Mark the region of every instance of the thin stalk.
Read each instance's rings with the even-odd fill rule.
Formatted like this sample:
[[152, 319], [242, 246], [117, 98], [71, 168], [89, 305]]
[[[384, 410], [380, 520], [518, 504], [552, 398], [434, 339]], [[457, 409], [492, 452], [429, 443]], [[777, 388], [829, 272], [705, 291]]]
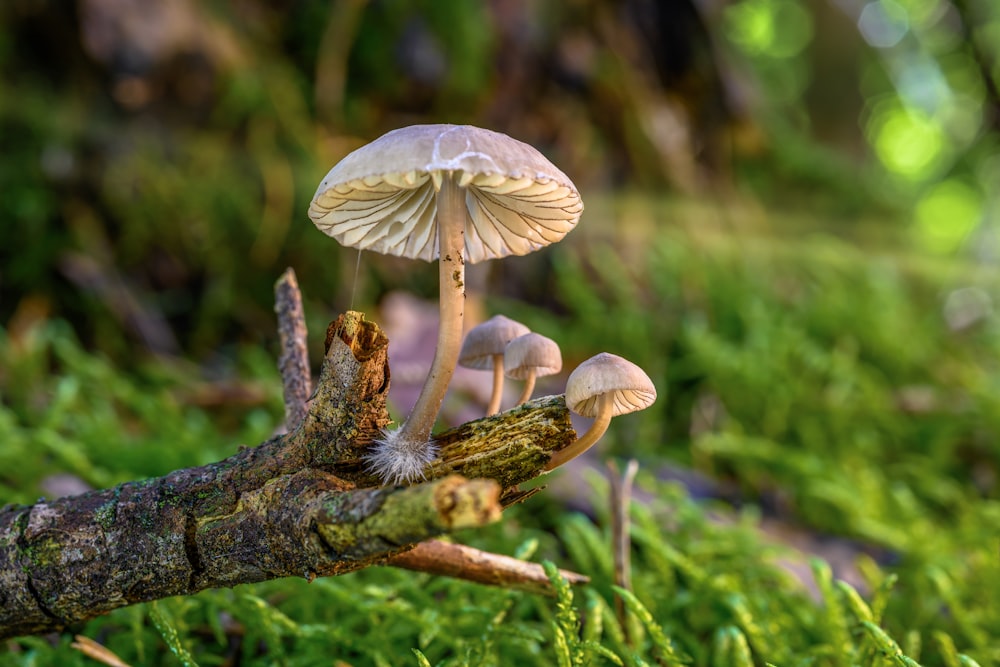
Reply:
[[598, 397], [598, 413], [590, 427], [582, 436], [565, 448], [554, 453], [545, 468], [546, 473], [564, 464], [583, 453], [599, 440], [606, 431], [611, 421], [614, 402], [614, 392], [606, 392]]
[[[619, 476], [617, 465], [612, 460], [606, 464], [609, 471], [614, 572], [615, 585], [632, 592], [630, 554], [631, 550], [629, 513], [633, 483], [638, 470], [638, 462], [634, 459], [630, 459], [623, 474]], [[621, 596], [616, 596], [615, 601], [616, 615], [624, 632], [626, 644], [632, 648], [634, 643], [624, 601]]]
[[431, 368], [415, 405], [399, 434], [400, 439], [407, 442], [429, 442], [431, 433], [457, 363], [462, 341], [465, 293], [464, 227], [466, 219], [465, 192], [450, 175], [445, 175], [437, 196], [437, 220], [439, 251], [439, 326], [437, 346]]
[[492, 416], [499, 413], [502, 398], [504, 378], [503, 363], [503, 354], [499, 355], [492, 355], [493, 365], [493, 382], [491, 398], [486, 411], [486, 416]]
[[517, 405], [521, 405], [527, 402], [531, 398], [535, 385], [536, 375], [534, 371], [530, 371], [529, 374], [525, 380], [525, 384], [521, 394], [517, 401]]

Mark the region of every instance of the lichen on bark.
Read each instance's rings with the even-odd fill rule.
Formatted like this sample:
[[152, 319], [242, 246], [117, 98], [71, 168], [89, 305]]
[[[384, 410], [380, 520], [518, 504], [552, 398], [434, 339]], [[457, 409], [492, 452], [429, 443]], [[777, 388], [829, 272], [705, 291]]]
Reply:
[[514, 487], [540, 474], [552, 451], [565, 447], [575, 437], [562, 397], [546, 397], [497, 416], [463, 425], [439, 435], [440, 455], [428, 471], [428, 482], [409, 487], [381, 488], [362, 465], [363, 453], [389, 418], [386, 407], [389, 378], [387, 340], [380, 328], [357, 312], [347, 312], [331, 325], [327, 338], [327, 350], [317, 388], [301, 422], [288, 433], [241, 451], [218, 463], [175, 471], [164, 476], [27, 506], [6, 506], [0, 510], [0, 638], [52, 631], [126, 605], [218, 587], [291, 576], [314, 577], [340, 574], [385, 561], [420, 541], [462, 527], [481, 525], [500, 517], [501, 498], [519, 495]]

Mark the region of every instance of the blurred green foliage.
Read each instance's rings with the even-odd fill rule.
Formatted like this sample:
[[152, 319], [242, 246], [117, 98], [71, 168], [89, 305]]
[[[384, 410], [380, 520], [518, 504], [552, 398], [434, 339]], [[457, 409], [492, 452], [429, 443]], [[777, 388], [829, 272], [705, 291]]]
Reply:
[[36, 327], [15, 341], [0, 329], [0, 443], [0, 496], [6, 502], [30, 503], [45, 491], [42, 482], [55, 472], [69, 472], [85, 484], [98, 489], [129, 480], [161, 475], [173, 470], [217, 461], [235, 452], [238, 443], [256, 444], [268, 438], [274, 427], [274, 415], [281, 410], [280, 383], [272, 356], [251, 346], [242, 350], [234, 367], [218, 371], [223, 378], [239, 376], [239, 384], [204, 380], [202, 371], [193, 365], [152, 363], [129, 368], [127, 374], [100, 355], [87, 354], [64, 322]]
[[[839, 220], [838, 234], [866, 225], [902, 231], [923, 250], [949, 253], [966, 247], [987, 260], [997, 253], [997, 54], [990, 39], [1000, 22], [995, 4], [979, 0], [879, 0], [868, 3], [807, 3], [800, 0], [740, 0], [719, 7], [681, 0], [478, 3], [392, 0], [240, 5], [78, 0], [69, 12], [50, 1], [17, 0], [0, 6], [0, 67], [5, 85], [0, 98], [0, 216], [11, 222], [0, 229], [0, 321], [27, 322], [50, 315], [69, 320], [86, 343], [119, 357], [137, 346], [157, 354], [187, 353], [204, 360], [233, 340], [260, 344], [268, 339], [270, 282], [288, 264], [298, 268], [316, 324], [351, 300], [353, 260], [311, 228], [303, 212], [323, 172], [350, 150], [392, 128], [415, 122], [470, 122], [505, 131], [543, 149], [585, 192], [625, 186], [719, 200], [738, 210], [759, 201], [788, 210], [816, 209]], [[361, 303], [412, 282], [421, 293], [433, 293], [433, 274], [370, 262]]]

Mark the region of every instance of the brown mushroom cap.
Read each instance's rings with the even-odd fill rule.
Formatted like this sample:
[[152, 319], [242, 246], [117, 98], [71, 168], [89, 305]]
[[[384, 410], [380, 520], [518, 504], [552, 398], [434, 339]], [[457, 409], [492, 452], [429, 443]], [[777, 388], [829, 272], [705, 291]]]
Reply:
[[465, 367], [481, 370], [489, 370], [494, 368], [494, 356], [503, 355], [509, 342], [530, 332], [529, 327], [502, 315], [496, 315], [469, 330], [465, 337], [459, 357], [458, 363]]
[[607, 353], [600, 353], [582, 363], [572, 372], [567, 380], [566, 393], [567, 408], [584, 417], [597, 417], [598, 413], [599, 398], [604, 394], [613, 393], [612, 417], [644, 409], [652, 404], [656, 398], [656, 389], [649, 377], [642, 369], [633, 363], [619, 356]]
[[320, 184], [308, 212], [317, 227], [346, 246], [388, 254], [431, 261], [438, 257], [436, 195], [443, 178], [452, 175], [465, 190], [465, 202], [468, 216], [465, 235], [466, 263], [513, 255], [524, 255], [563, 238], [576, 224], [584, 207], [579, 194], [569, 178], [533, 147], [500, 133], [471, 126], [441, 125], [417, 125], [394, 130], [353, 152], [334, 166]]
[[562, 367], [561, 353], [558, 344], [551, 339], [536, 333], [528, 333], [510, 341], [504, 352], [504, 371], [507, 376], [516, 379], [524, 380], [533, 374], [537, 377], [551, 375], [559, 372]]

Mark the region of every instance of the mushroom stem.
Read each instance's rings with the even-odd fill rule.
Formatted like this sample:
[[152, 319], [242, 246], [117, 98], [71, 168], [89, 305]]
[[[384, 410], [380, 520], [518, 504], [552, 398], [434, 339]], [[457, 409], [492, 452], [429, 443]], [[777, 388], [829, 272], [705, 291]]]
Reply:
[[523, 390], [517, 402], [517, 405], [521, 405], [527, 402], [531, 398], [535, 385], [536, 375], [534, 371], [530, 371], [528, 375], [525, 379], [525, 382]]
[[457, 183], [452, 175], [444, 175], [437, 197], [437, 222], [439, 257], [439, 322], [438, 341], [431, 368], [416, 402], [399, 435], [400, 439], [410, 443], [429, 442], [431, 433], [457, 363], [462, 341], [465, 293], [464, 229], [466, 216], [465, 191]]
[[554, 453], [545, 467], [543, 471], [548, 472], [564, 464], [583, 453], [598, 441], [606, 431], [611, 421], [614, 403], [614, 392], [606, 392], [598, 397], [598, 410], [597, 415], [590, 427], [582, 436], [568, 446]]
[[491, 398], [486, 411], [486, 416], [492, 416], [499, 413], [502, 398], [504, 378], [503, 359], [503, 354], [499, 355], [492, 355], [493, 359], [493, 382]]

